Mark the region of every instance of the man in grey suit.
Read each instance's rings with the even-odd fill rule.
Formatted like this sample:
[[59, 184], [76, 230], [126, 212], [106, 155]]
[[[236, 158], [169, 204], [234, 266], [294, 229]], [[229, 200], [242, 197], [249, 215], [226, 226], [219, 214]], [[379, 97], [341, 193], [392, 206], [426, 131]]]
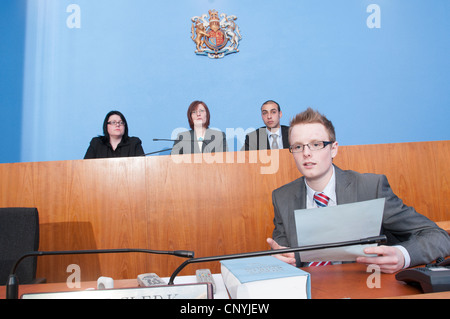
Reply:
[[[302, 173], [302, 177], [275, 190], [272, 195], [274, 208], [274, 225], [273, 238], [266, 239], [272, 249], [298, 246], [297, 236], [294, 219], [294, 210], [318, 207], [314, 199], [316, 193], [325, 198], [328, 206], [369, 200], [379, 198], [385, 198], [385, 203], [381, 233], [386, 235], [388, 241], [387, 245], [366, 248], [364, 253], [378, 255], [374, 257], [358, 257], [356, 261], [362, 263], [379, 265], [382, 272], [391, 273], [412, 266], [429, 263], [440, 257], [450, 256], [450, 238], [447, 233], [426, 217], [418, 213], [411, 207], [405, 205], [393, 192], [385, 176], [373, 174], [363, 174], [353, 171], [344, 171], [333, 164], [333, 158], [337, 155], [338, 149], [333, 124], [325, 116], [309, 108], [304, 112], [300, 113], [291, 121], [289, 134], [290, 148], [298, 169]], [[276, 255], [281, 260], [297, 266], [309, 266], [300, 260], [299, 254], [290, 254]]]
[[281, 108], [278, 103], [272, 100], [267, 100], [261, 107], [261, 114], [263, 121], [266, 126], [258, 129], [246, 135], [245, 142], [240, 151], [257, 150], [263, 150], [276, 148], [277, 149], [289, 149], [288, 133], [289, 127], [280, 124], [280, 120], [282, 116]]

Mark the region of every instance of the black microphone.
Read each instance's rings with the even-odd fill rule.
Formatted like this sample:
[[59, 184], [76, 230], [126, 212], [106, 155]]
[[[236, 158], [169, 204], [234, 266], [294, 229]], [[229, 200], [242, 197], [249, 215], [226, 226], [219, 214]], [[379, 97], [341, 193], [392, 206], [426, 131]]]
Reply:
[[281, 249], [275, 250], [244, 253], [226, 255], [218, 256], [202, 257], [189, 259], [182, 263], [174, 272], [171, 276], [168, 285], [173, 285], [176, 275], [187, 265], [193, 263], [207, 262], [242, 258], [275, 255], [286, 253], [297, 252], [330, 248], [342, 247], [347, 246], [358, 245], [375, 244], [373, 243], [381, 244], [387, 242], [387, 238], [384, 234], [379, 236], [371, 237], [361, 239], [342, 242], [331, 243], [312, 245], [290, 248]]
[[192, 251], [181, 250], [169, 251], [152, 250], [144, 249], [102, 249], [100, 250], [89, 250], [55, 251], [34, 251], [23, 254], [14, 264], [10, 273], [6, 286], [6, 299], [18, 299], [18, 294], [19, 282], [17, 277], [15, 273], [18, 266], [22, 260], [28, 257], [38, 256], [59, 255], [66, 255], [89, 254], [119, 253], [143, 253], [158, 254], [173, 255], [178, 257], [187, 258], [194, 258], [194, 252]]
[[180, 138], [178, 139], [162, 139], [154, 138], [153, 141], [166, 141], [177, 142], [184, 141], [191, 142], [193, 141], [198, 142], [202, 142], [207, 143], [211, 142], [215, 139], [214, 135], [210, 140], [185, 140], [180, 134]]
[[172, 149], [173, 148], [169, 148], [161, 150], [148, 153], [142, 155], [140, 156], [145, 156], [154, 154], [161, 153], [167, 151], [171, 151]]
[[180, 139], [164, 139], [154, 138], [153, 141], [169, 141], [174, 142], [182, 140]]

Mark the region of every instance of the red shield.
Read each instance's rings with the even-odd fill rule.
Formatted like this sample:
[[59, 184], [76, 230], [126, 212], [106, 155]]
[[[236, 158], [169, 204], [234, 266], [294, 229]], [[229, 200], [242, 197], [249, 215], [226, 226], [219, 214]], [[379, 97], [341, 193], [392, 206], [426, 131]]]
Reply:
[[206, 44], [209, 48], [216, 51], [222, 49], [226, 44], [227, 43], [225, 35], [222, 30], [218, 29], [220, 30], [215, 31], [213, 30], [209, 30], [207, 39]]

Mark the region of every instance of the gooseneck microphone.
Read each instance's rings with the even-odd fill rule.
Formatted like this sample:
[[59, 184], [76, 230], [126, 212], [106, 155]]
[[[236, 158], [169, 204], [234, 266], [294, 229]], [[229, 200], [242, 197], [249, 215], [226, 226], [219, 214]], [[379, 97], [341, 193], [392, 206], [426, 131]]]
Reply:
[[197, 140], [187, 139], [183, 139], [183, 135], [182, 137], [180, 134], [179, 139], [164, 139], [154, 138], [153, 141], [162, 141], [179, 142], [183, 141], [188, 142], [196, 142], [209, 143], [215, 140], [215, 136], [213, 135], [212, 134], [211, 139], [201, 139]]
[[342, 242], [331, 243], [312, 245], [290, 248], [281, 249], [266, 251], [262, 251], [227, 255], [206, 257], [195, 258], [189, 259], [182, 263], [174, 272], [171, 276], [168, 285], [173, 285], [176, 276], [183, 268], [189, 264], [194, 263], [207, 262], [242, 258], [275, 255], [286, 253], [299, 252], [304, 251], [315, 250], [340, 247], [358, 245], [375, 244], [381, 244], [387, 242], [387, 238], [384, 234], [379, 236], [369, 237], [357, 240], [348, 241]]
[[28, 257], [40, 256], [59, 255], [67, 255], [90, 254], [120, 253], [145, 253], [154, 254], [173, 255], [178, 257], [187, 258], [194, 258], [194, 252], [185, 250], [165, 251], [158, 250], [140, 249], [101, 249], [99, 250], [79, 250], [57, 251], [34, 251], [23, 254], [14, 264], [10, 273], [6, 286], [6, 299], [18, 299], [18, 293], [19, 283], [16, 273], [17, 268], [21, 261]]
[[168, 149], [163, 149], [161, 150], [148, 153], [146, 153], [140, 156], [154, 155], [153, 154], [161, 153], [166, 151], [170, 151], [173, 149], [171, 148], [166, 148]]
[[153, 141], [169, 141], [174, 142], [182, 140], [180, 139], [166, 139], [162, 138], [164, 139], [158, 138], [154, 138]]

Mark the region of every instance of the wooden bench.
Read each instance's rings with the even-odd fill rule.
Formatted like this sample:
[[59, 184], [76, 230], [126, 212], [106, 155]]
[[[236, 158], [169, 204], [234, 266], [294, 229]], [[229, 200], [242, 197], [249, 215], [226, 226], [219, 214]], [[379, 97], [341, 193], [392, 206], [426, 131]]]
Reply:
[[437, 222], [437, 225], [441, 228], [447, 231], [447, 232], [450, 236], [450, 221], [440, 221], [442, 222]]
[[[0, 164], [0, 207], [37, 207], [40, 215], [40, 250], [52, 250], [124, 248], [142, 248], [164, 250], [194, 250], [197, 257], [263, 250], [269, 249], [264, 239], [272, 235], [273, 221], [272, 191], [300, 176], [291, 154], [286, 150], [281, 150], [276, 157], [269, 152], [258, 157], [257, 151], [221, 153], [212, 158], [214, 163], [199, 163], [197, 159], [189, 155], [110, 159]], [[450, 171], [447, 166], [450, 155], [450, 141], [348, 146], [341, 146], [334, 163], [343, 169], [351, 169], [361, 172], [381, 173], [386, 175], [395, 193], [416, 210], [449, 230], [450, 210]], [[135, 278], [140, 273], [155, 272], [162, 276], [169, 276], [184, 259], [170, 256], [135, 254], [116, 254], [62, 257], [58, 256], [39, 257], [37, 277], [46, 277], [48, 282], [67, 281], [67, 265], [74, 264], [80, 265], [82, 281], [95, 280], [101, 275], [119, 279]], [[214, 272], [221, 271], [218, 262], [197, 266], [188, 266], [181, 274], [193, 274], [196, 267], [209, 268]]]

